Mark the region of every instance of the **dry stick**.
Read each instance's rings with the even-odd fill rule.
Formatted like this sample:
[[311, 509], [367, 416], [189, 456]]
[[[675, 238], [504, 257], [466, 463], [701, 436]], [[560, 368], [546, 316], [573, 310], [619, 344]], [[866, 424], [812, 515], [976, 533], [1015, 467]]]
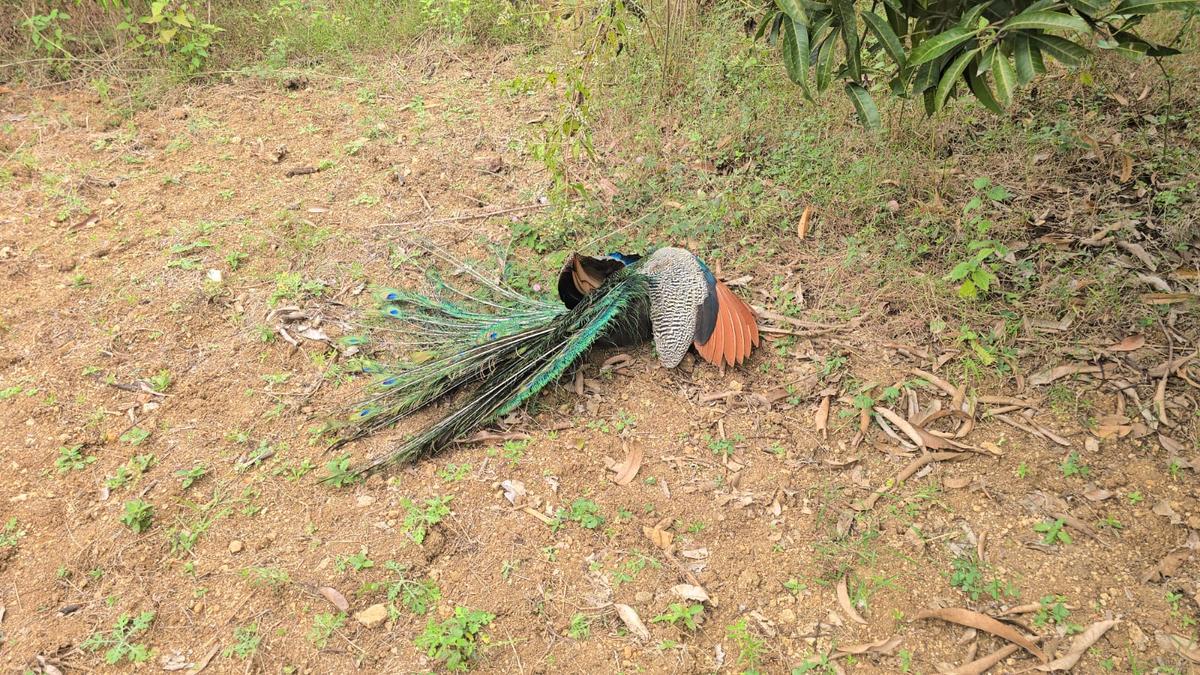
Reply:
[[914, 459], [897, 473], [896, 477], [876, 490], [872, 495], [862, 502], [856, 510], [867, 510], [873, 507], [878, 498], [901, 484], [924, 466], [934, 461], [952, 461], [964, 458], [967, 454], [960, 452], [936, 452], [932, 453], [926, 452]]
[[[1155, 402], [1157, 410], [1158, 421], [1165, 426], [1169, 426], [1170, 422], [1165, 409], [1165, 400], [1166, 386], [1172, 370], [1169, 366], [1165, 371], [1156, 388], [1155, 397]], [[1168, 344], [1168, 365], [1174, 360], [1174, 344], [1172, 334], [1162, 324], [1161, 318], [1157, 321], [1167, 338]]]
[[540, 204], [535, 204], [511, 207], [485, 212], [459, 216], [398, 222], [388, 222], [375, 224], [371, 227], [404, 227], [416, 225], [428, 225], [444, 223], [460, 222], [487, 218], [499, 215], [537, 209], [546, 208], [550, 203]]
[[1011, 644], [992, 653], [979, 658], [975, 660], [957, 667], [950, 671], [950, 675], [981, 675], [1001, 661], [1008, 657], [1020, 649], [1019, 645]]

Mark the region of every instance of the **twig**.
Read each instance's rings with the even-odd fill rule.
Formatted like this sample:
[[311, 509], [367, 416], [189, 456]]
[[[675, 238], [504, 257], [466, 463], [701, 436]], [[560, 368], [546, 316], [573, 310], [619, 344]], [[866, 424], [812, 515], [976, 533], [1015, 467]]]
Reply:
[[544, 208], [550, 205], [548, 202], [500, 209], [486, 212], [458, 216], [397, 222], [388, 222], [372, 225], [372, 227], [404, 227], [416, 225], [428, 225], [444, 223], [460, 222], [487, 218], [504, 214]]

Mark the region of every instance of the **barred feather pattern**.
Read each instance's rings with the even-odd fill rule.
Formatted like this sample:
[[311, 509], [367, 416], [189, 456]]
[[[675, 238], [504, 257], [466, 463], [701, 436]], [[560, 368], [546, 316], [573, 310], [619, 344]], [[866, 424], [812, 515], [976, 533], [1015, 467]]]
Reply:
[[665, 368], [674, 368], [681, 362], [695, 339], [698, 307], [703, 303], [709, 292], [699, 259], [692, 252], [679, 248], [667, 247], [656, 251], [647, 257], [640, 271], [648, 277], [651, 320], [655, 345], [661, 365]]

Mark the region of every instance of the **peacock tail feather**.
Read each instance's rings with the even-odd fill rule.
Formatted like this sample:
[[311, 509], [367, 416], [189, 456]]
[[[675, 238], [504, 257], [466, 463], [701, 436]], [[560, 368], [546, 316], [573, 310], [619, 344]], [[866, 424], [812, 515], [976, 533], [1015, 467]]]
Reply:
[[[604, 286], [570, 311], [531, 300], [524, 308], [498, 315], [465, 311], [457, 305], [447, 306], [429, 297], [413, 298], [411, 293], [383, 292], [386, 300], [406, 306], [399, 317], [415, 325], [468, 327], [476, 330], [472, 338], [459, 337], [453, 347], [445, 348], [418, 365], [389, 372], [375, 383], [375, 394], [352, 413], [348, 432], [335, 446], [387, 427], [436, 399], [476, 384], [463, 403], [443, 418], [400, 444], [396, 449], [352, 470], [360, 475], [436, 452], [460, 437], [515, 410], [571, 369], [597, 340], [637, 325], [636, 316], [646, 311], [648, 280], [631, 267], [610, 277]], [[479, 341], [479, 330], [488, 339]]]

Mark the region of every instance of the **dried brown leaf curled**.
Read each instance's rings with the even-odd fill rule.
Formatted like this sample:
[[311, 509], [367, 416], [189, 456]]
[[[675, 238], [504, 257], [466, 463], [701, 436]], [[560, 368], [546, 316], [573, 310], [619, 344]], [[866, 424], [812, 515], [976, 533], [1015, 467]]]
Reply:
[[650, 638], [650, 632], [644, 624], [637, 613], [632, 607], [622, 604], [613, 605], [622, 621], [634, 636], [641, 641], [648, 641]]
[[1037, 670], [1045, 672], [1064, 671], [1072, 669], [1085, 652], [1110, 629], [1117, 624], [1118, 620], [1113, 619], [1094, 623], [1074, 638], [1066, 654], [1050, 662], [1037, 667]]
[[860, 624], [867, 624], [867, 622], [855, 609], [849, 597], [846, 577], [842, 577], [838, 583], [836, 592], [839, 606], [846, 615], [853, 621]]
[[974, 611], [961, 608], [928, 609], [919, 612], [915, 618], [919, 619], [934, 618], [984, 631], [1007, 640], [1020, 646], [1043, 662], [1047, 660], [1045, 653], [1028, 638], [1018, 632], [1013, 628], [993, 618]]

